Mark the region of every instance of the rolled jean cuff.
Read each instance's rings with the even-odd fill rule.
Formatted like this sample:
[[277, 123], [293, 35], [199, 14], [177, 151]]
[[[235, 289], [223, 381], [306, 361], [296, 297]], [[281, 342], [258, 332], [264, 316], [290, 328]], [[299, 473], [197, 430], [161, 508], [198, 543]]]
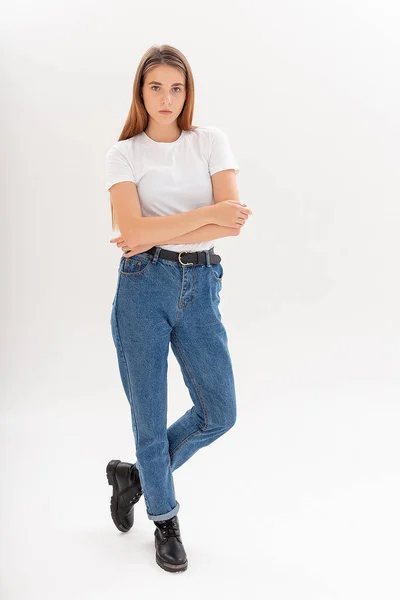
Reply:
[[159, 515], [152, 515], [148, 513], [147, 514], [148, 518], [151, 520], [157, 521], [170, 519], [178, 513], [180, 506], [178, 501], [177, 500], [176, 506], [170, 511], [166, 513]]

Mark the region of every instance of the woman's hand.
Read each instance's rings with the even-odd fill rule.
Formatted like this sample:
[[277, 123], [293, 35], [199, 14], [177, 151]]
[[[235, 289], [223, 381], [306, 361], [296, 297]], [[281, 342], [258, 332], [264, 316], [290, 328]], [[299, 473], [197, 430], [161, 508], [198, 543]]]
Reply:
[[238, 229], [242, 227], [246, 222], [248, 216], [252, 214], [252, 210], [245, 205], [235, 200], [224, 200], [212, 206], [214, 212], [213, 217], [213, 222], [218, 225], [223, 226], [232, 227]]
[[120, 247], [123, 252], [123, 257], [130, 257], [134, 255], [148, 250], [151, 246], [145, 245], [138, 245], [133, 247], [129, 247], [122, 236], [111, 239], [109, 243], [116, 243], [118, 247]]

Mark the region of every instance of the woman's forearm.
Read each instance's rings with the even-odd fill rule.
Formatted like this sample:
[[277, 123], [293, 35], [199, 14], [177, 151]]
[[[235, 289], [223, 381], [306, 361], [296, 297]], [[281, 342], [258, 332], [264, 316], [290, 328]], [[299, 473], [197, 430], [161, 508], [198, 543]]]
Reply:
[[213, 224], [215, 205], [207, 205], [185, 212], [162, 216], [145, 217], [131, 216], [128, 220], [129, 226], [125, 225], [125, 231], [121, 231], [121, 233], [130, 246], [140, 246], [150, 244], [151, 247], [157, 244], [156, 240], [161, 236], [165, 237], [170, 232], [174, 235], [184, 235], [197, 229], [205, 225]]
[[[224, 237], [239, 235], [241, 228], [222, 226], [215, 224], [209, 224], [187, 233], [168, 240], [158, 242], [152, 245], [156, 246], [172, 244], [189, 243], [189, 244], [207, 241]], [[153, 246], [150, 244], [140, 244], [142, 245], [128, 246], [131, 251], [135, 254], [146, 251]], [[125, 246], [127, 245], [125, 241]]]
[[197, 243], [230, 236], [235, 236], [240, 230], [240, 228], [222, 226], [215, 224], [207, 224], [197, 229], [168, 240], [160, 241], [153, 245], [184, 244]]

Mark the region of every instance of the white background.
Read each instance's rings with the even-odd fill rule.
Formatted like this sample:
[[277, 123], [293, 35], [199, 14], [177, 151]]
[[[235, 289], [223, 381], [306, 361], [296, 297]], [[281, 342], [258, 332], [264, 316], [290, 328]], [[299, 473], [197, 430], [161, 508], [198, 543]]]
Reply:
[[[2, 11], [2, 373], [1, 408], [2, 490], [1, 597], [5, 600], [23, 599], [210, 598], [269, 598], [273, 600], [398, 599], [400, 477], [399, 473], [400, 321], [399, 250], [400, 8], [393, 0], [167, 3], [83, 2], [15, 2]], [[196, 88], [194, 125], [216, 125], [226, 132], [241, 169], [238, 180], [242, 200], [254, 211], [238, 238], [220, 239], [214, 247], [224, 260], [224, 281], [220, 308], [228, 335], [237, 384], [238, 419], [234, 428], [174, 473], [182, 535], [190, 568], [178, 578], [160, 569], [154, 559], [153, 525], [146, 515], [143, 499], [135, 508], [135, 527], [127, 534], [119, 533], [111, 521], [105, 466], [111, 458], [135, 462], [129, 407], [122, 388], [109, 321], [121, 250], [112, 244], [110, 204], [105, 187], [105, 153], [118, 139], [130, 107], [134, 75], [142, 54], [153, 44], [164, 43], [180, 48], [192, 66]], [[178, 365], [171, 351], [169, 359], [169, 420], [170, 424], [191, 405]]]

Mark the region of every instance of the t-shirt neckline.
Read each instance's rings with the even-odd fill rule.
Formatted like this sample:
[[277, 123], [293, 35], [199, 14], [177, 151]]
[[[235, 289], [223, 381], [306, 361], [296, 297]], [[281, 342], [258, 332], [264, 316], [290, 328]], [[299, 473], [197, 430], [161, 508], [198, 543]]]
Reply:
[[144, 130], [142, 133], [143, 135], [145, 140], [151, 144], [158, 146], [169, 147], [176, 145], [182, 140], [184, 133], [185, 130], [181, 130], [181, 133], [178, 139], [172, 142], [159, 142], [154, 140], [148, 136], [145, 132]]

